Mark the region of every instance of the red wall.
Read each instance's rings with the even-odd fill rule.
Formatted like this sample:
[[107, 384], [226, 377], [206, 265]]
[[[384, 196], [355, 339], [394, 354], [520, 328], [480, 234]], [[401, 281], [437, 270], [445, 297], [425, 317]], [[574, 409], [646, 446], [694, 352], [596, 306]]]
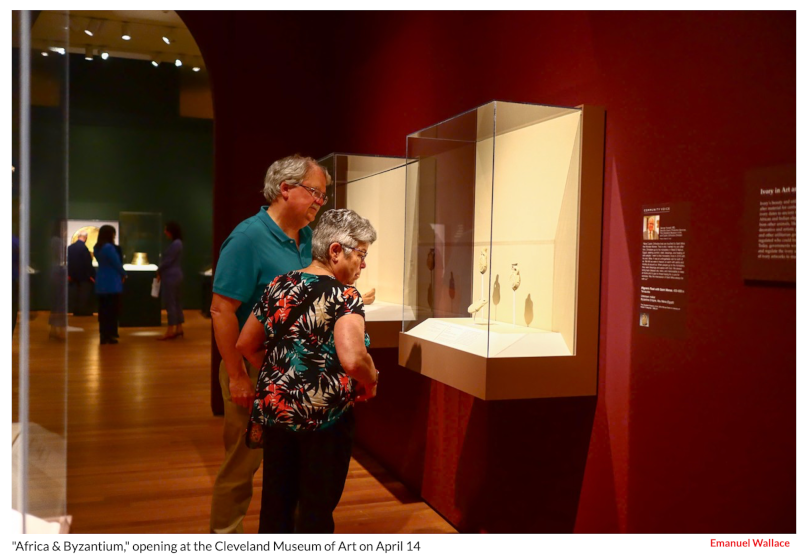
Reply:
[[[212, 77], [216, 124], [215, 243], [217, 249], [234, 225], [261, 204], [257, 191], [268, 163], [295, 150], [319, 156], [331, 151], [405, 155], [405, 135], [493, 99], [561, 105], [594, 104], [607, 108], [606, 162], [599, 392], [580, 464], [583, 472], [571, 516], [577, 532], [795, 532], [796, 402], [795, 287], [744, 284], [740, 272], [744, 174], [752, 168], [795, 163], [795, 18], [793, 12], [393, 13], [181, 12], [201, 48]], [[688, 311], [686, 339], [652, 338], [633, 328], [643, 204], [687, 201], [691, 206], [691, 239], [687, 257]], [[449, 406], [469, 423], [492, 409], [432, 384], [427, 413], [431, 419], [448, 418]], [[464, 506], [445, 488], [435, 488], [438, 509], [464, 514]], [[514, 427], [513, 438], [525, 447], [528, 430]], [[439, 435], [434, 422], [428, 424], [428, 449]], [[567, 405], [548, 405], [567, 419]], [[498, 428], [490, 419], [483, 426]]]

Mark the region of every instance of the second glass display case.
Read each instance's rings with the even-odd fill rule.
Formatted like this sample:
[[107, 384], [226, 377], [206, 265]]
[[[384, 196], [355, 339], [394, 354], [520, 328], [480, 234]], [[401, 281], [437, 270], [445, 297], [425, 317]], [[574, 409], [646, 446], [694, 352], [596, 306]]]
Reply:
[[410, 163], [406, 188], [404, 303], [413, 311], [413, 318], [405, 318], [400, 339], [400, 364], [485, 400], [596, 394], [602, 192], [604, 111], [593, 107], [559, 107], [501, 102], [493, 102], [408, 136], [406, 157]]
[[406, 180], [406, 159], [401, 157], [333, 153], [319, 160], [331, 175], [337, 208], [350, 209], [369, 220], [378, 233], [377, 241], [369, 248], [366, 268], [362, 272], [356, 286], [363, 297], [374, 290], [375, 302], [365, 306], [367, 328], [373, 348], [388, 347], [397, 347], [402, 320], [414, 318], [410, 308], [403, 306], [403, 247], [405, 188]]

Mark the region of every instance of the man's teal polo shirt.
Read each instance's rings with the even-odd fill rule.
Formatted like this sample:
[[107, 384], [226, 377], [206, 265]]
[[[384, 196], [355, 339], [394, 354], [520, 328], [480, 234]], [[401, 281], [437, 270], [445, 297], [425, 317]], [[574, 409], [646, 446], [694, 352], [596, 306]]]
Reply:
[[309, 266], [312, 260], [311, 253], [312, 231], [308, 225], [299, 231], [300, 244], [298, 249], [294, 239], [287, 236], [267, 213], [267, 206], [262, 206], [260, 211], [254, 216], [245, 220], [238, 225], [222, 245], [214, 276], [213, 292], [242, 302], [236, 313], [240, 331], [250, 315], [255, 304], [262, 296], [265, 289], [276, 276]]

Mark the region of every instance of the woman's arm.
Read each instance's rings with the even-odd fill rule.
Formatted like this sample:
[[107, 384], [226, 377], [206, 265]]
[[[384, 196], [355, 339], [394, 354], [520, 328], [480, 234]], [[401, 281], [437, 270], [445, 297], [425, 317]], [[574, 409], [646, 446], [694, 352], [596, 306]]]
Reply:
[[256, 368], [260, 368], [263, 363], [265, 350], [264, 345], [266, 338], [264, 327], [258, 319], [251, 313], [240, 334], [236, 344], [236, 350], [240, 353]]
[[335, 348], [341, 364], [346, 373], [365, 387], [367, 392], [367, 398], [374, 396], [377, 383], [377, 371], [371, 357], [368, 353], [364, 342], [365, 332], [365, 322], [363, 316], [356, 314], [349, 314], [338, 319], [335, 324], [334, 331]]
[[124, 269], [121, 260], [117, 251], [114, 245], [110, 243], [106, 243], [102, 248], [102, 251], [106, 253], [106, 256], [110, 262], [112, 266], [123, 279], [127, 277], [127, 273]]
[[158, 274], [161, 274], [163, 270], [176, 266], [177, 262], [182, 250], [182, 242], [179, 240], [173, 240], [165, 251], [162, 257], [158, 270]]

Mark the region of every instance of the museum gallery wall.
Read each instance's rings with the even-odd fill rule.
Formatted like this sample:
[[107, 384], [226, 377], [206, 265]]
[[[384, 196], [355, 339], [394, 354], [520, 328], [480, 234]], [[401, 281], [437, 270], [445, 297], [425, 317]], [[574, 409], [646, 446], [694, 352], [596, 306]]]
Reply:
[[[795, 164], [795, 20], [793, 12], [605, 13], [188, 13], [181, 13], [202, 51], [211, 75], [215, 107], [214, 254], [234, 225], [262, 203], [250, 186], [259, 184], [270, 161], [297, 150], [319, 157], [334, 150], [403, 156], [406, 135], [494, 99], [565, 106], [596, 105], [607, 109], [598, 396], [486, 402], [396, 366], [383, 371], [380, 401], [361, 408], [360, 442], [461, 530], [503, 532], [795, 532], [795, 288], [793, 282], [758, 282], [742, 277], [742, 226], [746, 179], [764, 169]], [[640, 322], [643, 208], [668, 208], [687, 234], [679, 330], [659, 331]], [[392, 351], [384, 348], [375, 359], [391, 365]], [[531, 203], [519, 192], [519, 205]]]

